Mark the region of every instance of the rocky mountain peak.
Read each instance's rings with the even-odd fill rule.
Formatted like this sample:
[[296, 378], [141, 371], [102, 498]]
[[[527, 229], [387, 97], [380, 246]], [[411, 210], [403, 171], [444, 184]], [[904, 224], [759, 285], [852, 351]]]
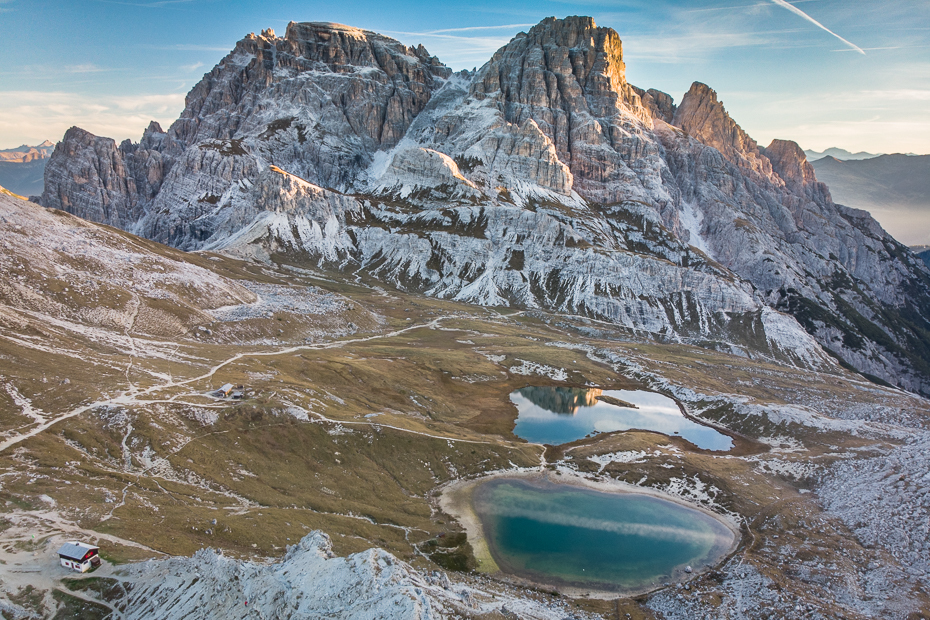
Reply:
[[[480, 96], [499, 93], [506, 103], [551, 107], [564, 101], [570, 105], [578, 98], [593, 98], [599, 112], [606, 113], [608, 106], [616, 107], [625, 103], [639, 112], [642, 108], [639, 96], [627, 85], [620, 37], [614, 29], [598, 27], [592, 18], [573, 16], [562, 19], [546, 18], [527, 33], [521, 33], [496, 53], [480, 71], [472, 91]], [[555, 83], [560, 78], [568, 83]]]
[[45, 170], [45, 190], [42, 197], [42, 205], [67, 211], [89, 220], [126, 228], [143, 215], [138, 206], [138, 194], [135, 181], [128, 172], [123, 157], [114, 140], [96, 136], [74, 125], [69, 129], [57, 146]]
[[742, 168], [748, 168], [764, 174], [771, 174], [771, 164], [761, 153], [757, 144], [729, 115], [714, 90], [705, 84], [695, 81], [683, 98], [675, 113], [672, 124], [681, 128], [697, 140], [716, 149], [729, 160]]
[[416, 48], [411, 48], [395, 40], [380, 34], [341, 24], [326, 22], [289, 22], [284, 40], [295, 54], [305, 59], [323, 62], [332, 70], [338, 72], [353, 72], [359, 67], [374, 67], [383, 70], [392, 78], [399, 73], [404, 79], [425, 82], [431, 77], [445, 78], [451, 74], [451, 70], [429, 54], [425, 47], [420, 45]]
[[775, 139], [763, 151], [764, 155], [770, 160], [774, 172], [780, 176], [788, 188], [798, 191], [817, 182], [813, 166], [808, 162], [803, 151], [795, 141]]
[[[601, 202], [616, 202], [628, 196], [623, 183], [632, 176], [624, 161], [632, 153], [647, 154], [651, 147], [642, 136], [652, 126], [653, 115], [643, 104], [639, 94], [626, 80], [621, 41], [615, 30], [599, 27], [590, 17], [568, 17], [563, 19], [547, 18], [526, 33], [520, 33], [495, 53], [491, 60], [480, 69], [469, 86], [469, 98], [487, 102], [512, 126], [541, 133], [533, 148], [541, 153], [550, 148], [542, 143], [552, 143], [559, 165], [567, 166], [573, 178], [572, 189], [584, 197]], [[561, 184], [541, 183], [561, 193]]]

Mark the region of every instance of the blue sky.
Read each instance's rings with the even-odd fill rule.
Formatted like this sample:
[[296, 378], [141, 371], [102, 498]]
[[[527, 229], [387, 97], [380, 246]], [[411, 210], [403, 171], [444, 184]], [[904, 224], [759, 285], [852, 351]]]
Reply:
[[102, 136], [138, 139], [151, 118], [166, 126], [180, 114], [186, 92], [246, 34], [271, 27], [282, 37], [288, 21], [334, 21], [381, 32], [409, 44], [421, 43], [455, 69], [478, 67], [515, 34], [547, 16], [592, 15], [599, 25], [615, 28], [623, 39], [628, 79], [638, 86], [663, 90], [679, 101], [693, 80], [703, 81], [715, 89], [736, 121], [763, 145], [775, 138], [794, 139], [806, 148], [822, 149], [832, 146], [875, 152], [930, 152], [930, 3], [926, 0], [794, 0], [789, 7], [784, 0], [705, 0], [690, 2], [663, 0], [483, 0], [442, 4], [418, 0], [370, 0], [249, 2], [233, 0], [0, 0], [0, 35], [4, 42], [0, 76], [0, 149], [59, 137], [74, 123]]

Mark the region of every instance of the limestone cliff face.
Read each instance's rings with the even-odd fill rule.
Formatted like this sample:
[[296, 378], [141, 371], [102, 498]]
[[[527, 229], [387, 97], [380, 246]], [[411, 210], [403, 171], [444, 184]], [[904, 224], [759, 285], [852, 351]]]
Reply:
[[704, 84], [695, 82], [684, 96], [673, 117], [672, 124], [679, 127], [699, 141], [716, 149], [730, 161], [742, 167], [769, 175], [772, 171], [770, 162], [763, 157], [756, 142], [743, 131], [728, 115], [721, 101], [718, 100], [716, 91]]
[[57, 146], [45, 170], [45, 188], [41, 201], [44, 206], [64, 210], [86, 219], [122, 228], [130, 228], [143, 214], [135, 181], [127, 169], [123, 157], [114, 140], [95, 136], [77, 127], [71, 127]]
[[832, 202], [827, 186], [817, 181], [813, 166], [807, 161], [806, 156], [798, 144], [792, 141], [775, 139], [762, 152], [771, 163], [773, 171], [783, 180], [787, 188], [796, 194], [803, 195], [816, 202], [825, 204]]
[[532, 120], [543, 136], [553, 144], [558, 160], [567, 166], [573, 177], [572, 189], [587, 199], [599, 202], [616, 202], [630, 197], [629, 185], [640, 183], [628, 165], [633, 159], [644, 161], [658, 156], [653, 144], [644, 134], [653, 116], [636, 91], [626, 80], [621, 41], [615, 30], [598, 27], [590, 17], [571, 17], [564, 19], [548, 18], [498, 51], [486, 65], [479, 70], [470, 88], [468, 99], [491, 100], [506, 122], [520, 127]]
[[396, 286], [475, 303], [537, 307], [606, 319], [634, 330], [814, 366], [831, 363], [822, 346], [863, 372], [930, 395], [930, 272], [866, 214], [835, 204], [796, 144], [778, 139], [763, 150], [729, 115], [712, 89], [696, 82], [677, 106], [669, 95], [627, 83], [620, 36], [586, 18], [547, 19], [504, 46], [478, 71], [453, 74], [422, 47], [410, 48], [379, 34], [335, 24], [291, 23], [283, 39], [270, 31], [248, 36], [190, 92], [183, 115], [166, 131], [152, 124], [139, 144], [116, 144], [74, 128], [53, 154], [43, 203], [126, 228], [184, 249], [211, 248], [263, 260], [314, 260], [327, 267], [362, 270]]
[[250, 150], [272, 164], [287, 166], [293, 172], [325, 186], [346, 189], [371, 160], [375, 151], [396, 144], [451, 71], [422, 47], [410, 48], [379, 34], [337, 24], [291, 22], [283, 39], [270, 30], [247, 37], [189, 93], [185, 110], [168, 132], [173, 139], [190, 146], [214, 140], [240, 140]]

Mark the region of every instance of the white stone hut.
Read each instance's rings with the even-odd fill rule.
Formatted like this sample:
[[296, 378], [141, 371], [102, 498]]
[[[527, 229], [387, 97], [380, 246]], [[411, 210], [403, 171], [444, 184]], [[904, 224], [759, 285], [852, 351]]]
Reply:
[[99, 556], [99, 547], [79, 542], [74, 541], [67, 542], [58, 550], [61, 565], [67, 568], [81, 572], [85, 572], [101, 564], [101, 560]]

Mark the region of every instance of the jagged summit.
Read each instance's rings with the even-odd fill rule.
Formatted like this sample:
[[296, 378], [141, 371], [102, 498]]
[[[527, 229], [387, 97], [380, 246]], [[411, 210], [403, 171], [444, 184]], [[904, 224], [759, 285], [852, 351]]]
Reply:
[[703, 143], [716, 149], [733, 163], [766, 174], [771, 174], [771, 164], [761, 155], [758, 145], [729, 115], [714, 90], [705, 84], [695, 81], [678, 106], [672, 121], [673, 125], [680, 127]]
[[775, 139], [762, 151], [771, 163], [773, 169], [785, 183], [788, 187], [796, 192], [809, 194], [812, 199], [818, 199], [823, 202], [832, 202], [828, 188], [824, 184], [817, 181], [813, 166], [808, 162], [805, 153], [795, 141]]
[[480, 70], [454, 74], [421, 46], [412, 48], [379, 34], [337, 24], [291, 22], [283, 38], [268, 30], [248, 36], [192, 89], [181, 117], [166, 130], [152, 123], [139, 143], [120, 144], [74, 130], [67, 134], [50, 163], [42, 203], [123, 227], [186, 250], [209, 248], [265, 260], [313, 261], [324, 267], [364, 271], [391, 284], [431, 295], [484, 304], [544, 308], [594, 317], [665, 338], [682, 338], [811, 367], [832, 363], [821, 347], [865, 373], [916, 391], [930, 392], [930, 318], [930, 272], [865, 214], [835, 204], [794, 142], [776, 141], [763, 150], [730, 116], [712, 88], [696, 81], [677, 106], [670, 95], [627, 83], [620, 35], [587, 17], [548, 18], [500, 48]]

